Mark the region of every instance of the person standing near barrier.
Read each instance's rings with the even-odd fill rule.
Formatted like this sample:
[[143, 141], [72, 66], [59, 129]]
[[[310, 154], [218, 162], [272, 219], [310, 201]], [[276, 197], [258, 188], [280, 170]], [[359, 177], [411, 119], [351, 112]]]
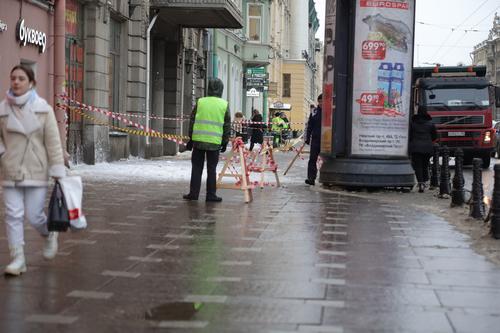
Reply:
[[285, 124], [284, 120], [281, 118], [281, 114], [280, 112], [276, 112], [274, 117], [271, 122], [272, 124], [271, 126], [271, 130], [273, 134], [273, 147], [278, 147], [281, 142], [281, 137], [283, 129], [283, 128]]
[[24, 218], [46, 239], [43, 253], [44, 259], [54, 259], [58, 248], [57, 239], [58, 233], [48, 231], [47, 220], [44, 210], [46, 196], [50, 177], [57, 179], [66, 176], [63, 153], [55, 115], [50, 105], [36, 93], [35, 88], [36, 83], [33, 70], [25, 65], [17, 65], [10, 71], [10, 89], [7, 93], [6, 97], [0, 104], [0, 160], [7, 235], [12, 262], [5, 268], [5, 273], [9, 275], [19, 275], [27, 271], [24, 253]]
[[262, 116], [257, 109], [253, 109], [252, 111], [251, 126], [250, 124], [251, 130], [250, 146], [249, 150], [252, 151], [254, 146], [256, 143], [262, 145], [263, 143], [263, 133], [264, 129], [263, 118]]
[[306, 144], [310, 145], [310, 155], [308, 163], [307, 180], [306, 178], [305, 183], [309, 185], [314, 186], [317, 175], [317, 161], [319, 156], [321, 143], [321, 130], [322, 108], [322, 94], [320, 94], [317, 99], [318, 104], [316, 108], [311, 111], [309, 117], [304, 138]]
[[409, 152], [411, 155], [412, 166], [414, 169], [418, 184], [418, 190], [420, 193], [424, 192], [425, 184], [429, 179], [429, 160], [433, 153], [433, 143], [437, 138], [437, 131], [435, 126], [432, 122], [432, 118], [427, 113], [423, 107], [419, 105], [418, 113], [412, 117], [409, 134]]
[[198, 200], [205, 157], [207, 161], [207, 187], [206, 202], [221, 202], [223, 199], [216, 195], [216, 169], [219, 157], [219, 152], [225, 152], [228, 143], [231, 130], [231, 120], [228, 102], [221, 98], [224, 87], [222, 82], [219, 78], [209, 79], [208, 86], [207, 97], [200, 98], [195, 106], [191, 115], [189, 134], [190, 140], [187, 145], [187, 149], [192, 151], [192, 168], [190, 186], [190, 192], [182, 197], [186, 200]]

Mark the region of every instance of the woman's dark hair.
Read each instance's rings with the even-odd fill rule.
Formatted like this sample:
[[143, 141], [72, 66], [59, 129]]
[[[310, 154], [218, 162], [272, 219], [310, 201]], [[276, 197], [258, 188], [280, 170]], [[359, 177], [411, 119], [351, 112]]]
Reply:
[[17, 69], [24, 71], [28, 78], [30, 83], [31, 83], [36, 86], [36, 82], [34, 73], [32, 69], [26, 65], [20, 64], [13, 67], [10, 73], [11, 75], [15, 70], [19, 70]]

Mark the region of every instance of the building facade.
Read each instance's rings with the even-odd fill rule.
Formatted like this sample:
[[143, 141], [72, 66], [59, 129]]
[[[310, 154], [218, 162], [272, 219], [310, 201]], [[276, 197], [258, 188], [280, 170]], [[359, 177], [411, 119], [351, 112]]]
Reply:
[[[198, 98], [204, 96], [207, 79], [215, 73], [219, 78], [222, 74], [217, 73], [218, 64], [214, 67], [213, 62], [217, 60], [213, 53], [219, 42], [213, 32], [214, 28], [226, 28], [241, 29], [243, 24], [242, 14], [236, 0], [150, 0], [151, 32], [150, 40], [151, 50], [151, 79], [146, 78], [144, 82], [151, 82], [150, 92], [151, 96], [146, 103], [151, 108], [146, 113], [151, 120], [152, 129], [165, 133], [186, 136], [188, 132], [188, 118]], [[150, 138], [148, 157], [176, 154], [181, 147], [173, 140], [157, 138]], [[231, 85], [228, 90], [226, 81], [225, 98], [231, 93]], [[221, 58], [228, 59], [229, 55], [221, 55]], [[226, 76], [229, 72], [226, 65]], [[233, 96], [233, 106], [236, 103]]]
[[319, 24], [314, 0], [305, 1], [295, 0], [289, 0], [275, 5], [273, 13], [276, 21], [273, 29], [276, 33], [273, 42], [273, 48], [275, 56], [272, 66], [272, 85], [270, 101], [270, 105], [290, 105], [288, 116], [294, 130], [302, 130], [310, 110], [309, 106], [316, 103], [317, 96], [321, 91], [321, 77], [318, 73], [318, 62], [322, 62], [319, 42], [315, 37]]
[[[9, 75], [12, 68], [18, 64], [25, 64], [33, 69], [37, 83], [36, 87], [38, 94], [53, 105], [55, 100], [55, 95], [64, 91], [64, 53], [65, 43], [64, 38], [65, 2], [61, 1], [41, 0], [36, 1], [2, 0], [0, 4], [0, 91], [4, 92], [8, 90], [10, 83]], [[65, 110], [55, 108], [61, 138], [65, 144]]]
[[[473, 53], [472, 51], [474, 65], [481, 65], [486, 66], [487, 70], [486, 75], [495, 86], [500, 86], [500, 16], [496, 13], [493, 22], [493, 26], [489, 32], [488, 39], [475, 46]], [[496, 108], [496, 119], [500, 118], [500, 109]]]

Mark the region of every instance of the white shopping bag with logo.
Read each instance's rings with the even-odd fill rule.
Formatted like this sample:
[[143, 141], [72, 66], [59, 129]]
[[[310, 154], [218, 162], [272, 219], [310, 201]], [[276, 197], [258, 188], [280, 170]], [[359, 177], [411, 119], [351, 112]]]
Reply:
[[58, 180], [61, 186], [63, 194], [65, 198], [69, 214], [70, 220], [70, 227], [74, 230], [79, 230], [87, 228], [87, 222], [85, 216], [83, 215], [82, 208], [83, 186], [81, 176], [66, 176]]

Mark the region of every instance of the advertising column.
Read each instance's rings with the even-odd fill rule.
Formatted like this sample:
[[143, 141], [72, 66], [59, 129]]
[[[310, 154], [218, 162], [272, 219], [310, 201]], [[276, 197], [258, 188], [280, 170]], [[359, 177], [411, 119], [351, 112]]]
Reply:
[[370, 157], [398, 158], [407, 156], [409, 119], [411, 90], [411, 71], [412, 67], [414, 18], [415, 0], [396, 0], [388, 1], [366, 0], [356, 0], [356, 13], [353, 82], [351, 157]]
[[325, 64], [324, 69], [322, 143], [321, 149], [323, 162], [320, 172], [320, 182], [325, 185], [381, 188], [385, 187], [411, 189], [415, 183], [414, 173], [407, 155], [410, 112], [411, 82], [414, 36], [415, 0], [361, 0], [345, 1], [327, 0], [325, 23]]

